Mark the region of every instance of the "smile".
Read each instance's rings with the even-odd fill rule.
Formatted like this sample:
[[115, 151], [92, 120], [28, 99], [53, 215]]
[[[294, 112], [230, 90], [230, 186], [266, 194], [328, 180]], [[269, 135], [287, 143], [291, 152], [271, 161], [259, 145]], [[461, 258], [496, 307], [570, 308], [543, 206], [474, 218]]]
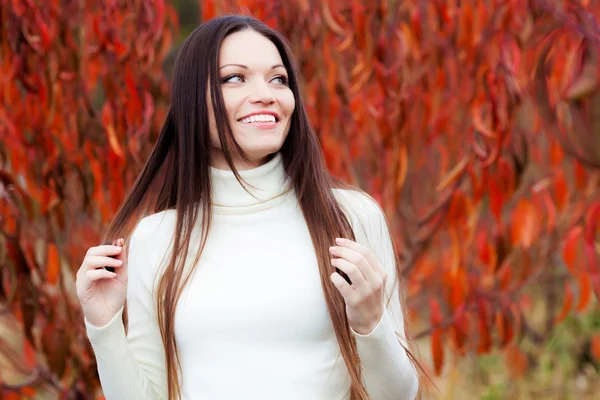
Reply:
[[273, 115], [269, 114], [257, 114], [247, 117], [243, 118], [239, 120], [240, 123], [245, 124], [273, 124], [277, 122], [277, 118]]

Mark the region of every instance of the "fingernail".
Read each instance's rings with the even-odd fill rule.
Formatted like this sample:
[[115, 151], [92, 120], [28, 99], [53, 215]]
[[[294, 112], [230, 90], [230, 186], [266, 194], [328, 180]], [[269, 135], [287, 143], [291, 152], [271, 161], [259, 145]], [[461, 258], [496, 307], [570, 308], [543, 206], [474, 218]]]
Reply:
[[122, 265], [123, 263], [123, 261], [121, 260], [117, 260], [119, 265]]
[[341, 238], [336, 238], [335, 240], [338, 244], [343, 242], [343, 239]]
[[332, 252], [334, 252], [336, 249], [336, 247], [334, 246], [332, 246], [328, 249]]

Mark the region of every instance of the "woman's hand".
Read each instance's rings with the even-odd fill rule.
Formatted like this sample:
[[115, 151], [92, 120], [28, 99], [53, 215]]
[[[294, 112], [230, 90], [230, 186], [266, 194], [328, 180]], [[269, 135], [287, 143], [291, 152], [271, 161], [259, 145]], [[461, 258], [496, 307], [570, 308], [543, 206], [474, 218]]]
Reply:
[[335, 272], [331, 275], [330, 279], [345, 299], [347, 315], [350, 327], [357, 333], [365, 335], [371, 333], [380, 321], [385, 310], [384, 303], [384, 297], [387, 274], [371, 251], [365, 247], [351, 240], [338, 238], [336, 242], [337, 246], [330, 247], [330, 252], [334, 257], [331, 261], [332, 266], [336, 267], [347, 274], [352, 284], [348, 283], [339, 273]]
[[[77, 273], [76, 282], [77, 295], [87, 321], [94, 326], [101, 327], [108, 324], [124, 304], [127, 292], [127, 283], [126, 252], [123, 239], [118, 239], [114, 245], [103, 245], [89, 248], [80, 268]], [[114, 268], [115, 273], [104, 269], [105, 266]]]

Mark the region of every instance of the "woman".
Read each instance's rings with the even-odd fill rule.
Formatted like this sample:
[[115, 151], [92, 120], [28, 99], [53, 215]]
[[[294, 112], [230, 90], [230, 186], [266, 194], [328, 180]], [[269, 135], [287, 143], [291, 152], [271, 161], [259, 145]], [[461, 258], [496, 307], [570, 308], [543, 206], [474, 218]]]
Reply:
[[296, 399], [309, 400], [362, 399], [413, 399], [418, 391], [418, 378], [406, 342], [394, 252], [384, 215], [375, 201], [357, 190], [342, 187], [329, 175], [301, 100], [296, 65], [284, 38], [258, 21], [249, 17], [227, 16], [208, 21], [193, 32], [181, 48], [174, 72], [172, 106], [152, 154], [108, 231], [107, 238], [129, 237], [127, 246], [123, 240], [89, 249], [77, 275], [77, 291], [84, 313], [87, 332], [95, 354], [102, 387], [107, 399]]

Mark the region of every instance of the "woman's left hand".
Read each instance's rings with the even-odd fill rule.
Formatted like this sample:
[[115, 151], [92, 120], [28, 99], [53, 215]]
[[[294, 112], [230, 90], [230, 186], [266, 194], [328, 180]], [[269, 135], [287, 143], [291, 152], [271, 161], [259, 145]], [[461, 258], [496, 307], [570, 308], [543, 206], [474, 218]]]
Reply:
[[384, 305], [384, 297], [387, 274], [371, 251], [367, 248], [351, 240], [337, 238], [336, 242], [337, 246], [330, 247], [330, 252], [334, 257], [331, 261], [332, 266], [336, 267], [347, 274], [352, 284], [348, 283], [339, 273], [335, 272], [331, 275], [330, 279], [345, 299], [347, 316], [350, 327], [356, 332], [363, 335], [371, 333], [380, 321], [385, 310]]

